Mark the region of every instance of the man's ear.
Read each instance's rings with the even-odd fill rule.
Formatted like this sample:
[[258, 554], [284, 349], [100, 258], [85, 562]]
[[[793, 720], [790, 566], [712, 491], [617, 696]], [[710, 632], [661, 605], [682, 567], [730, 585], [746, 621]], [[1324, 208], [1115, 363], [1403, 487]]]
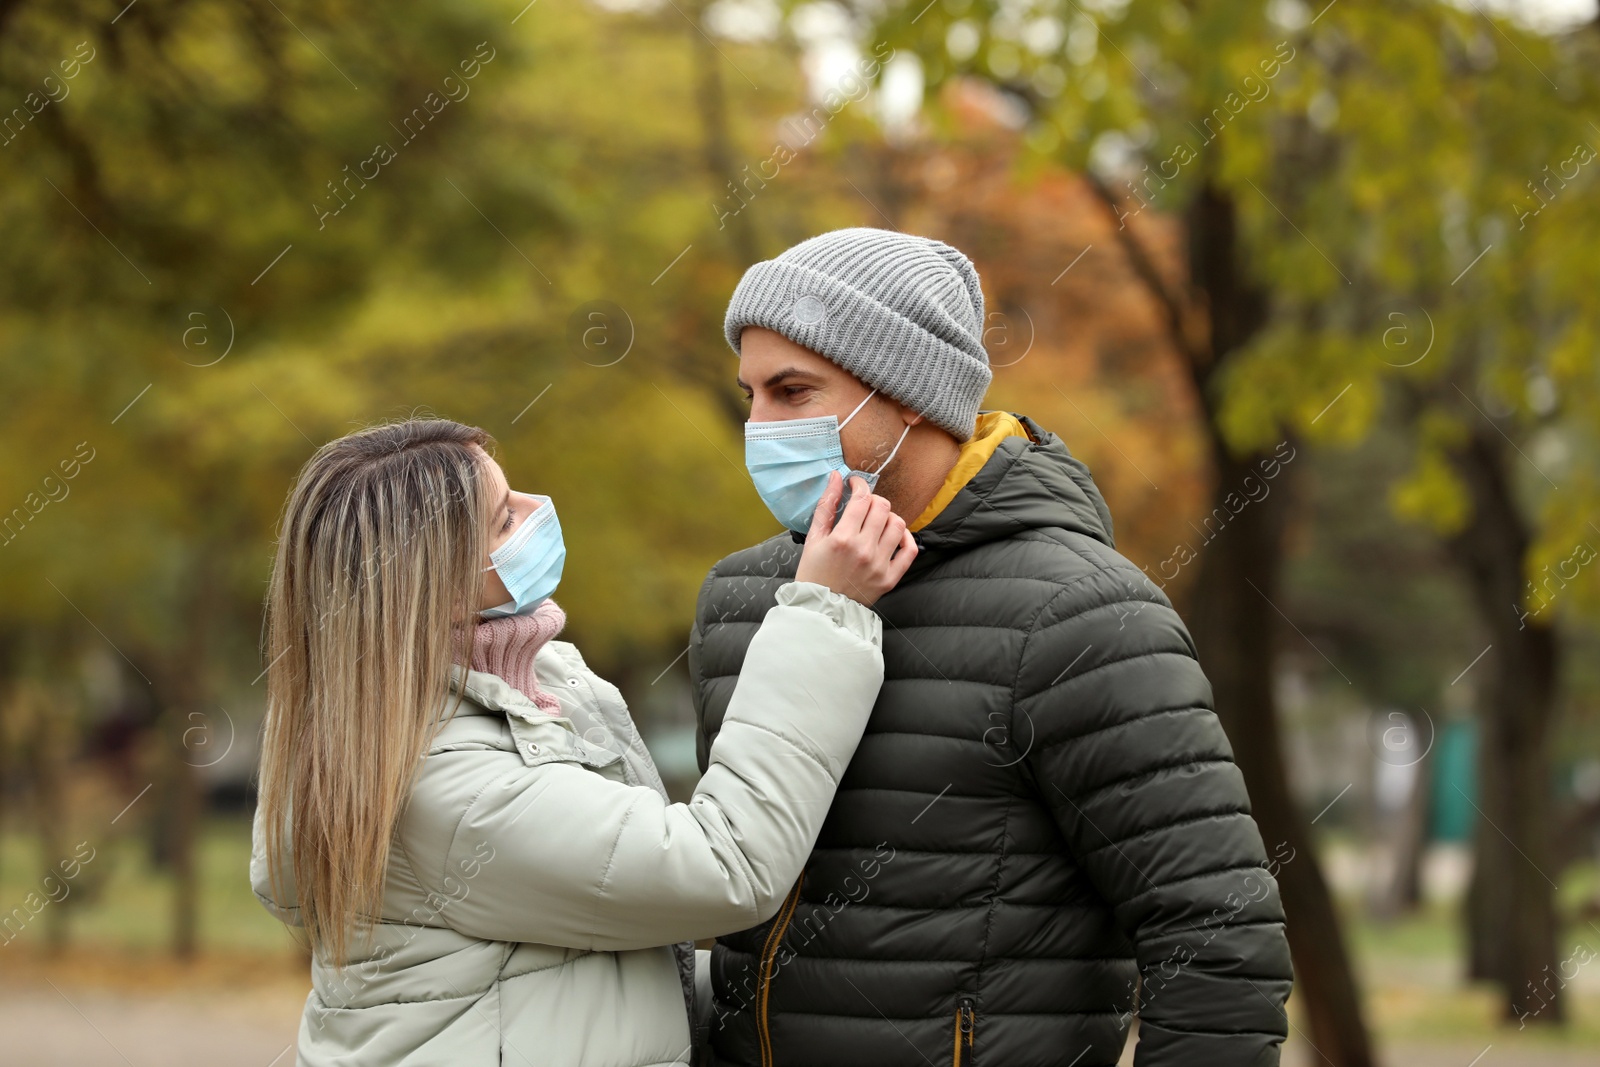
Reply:
[[923, 414], [908, 406], [902, 406], [902, 416], [907, 426], [916, 426], [925, 420]]

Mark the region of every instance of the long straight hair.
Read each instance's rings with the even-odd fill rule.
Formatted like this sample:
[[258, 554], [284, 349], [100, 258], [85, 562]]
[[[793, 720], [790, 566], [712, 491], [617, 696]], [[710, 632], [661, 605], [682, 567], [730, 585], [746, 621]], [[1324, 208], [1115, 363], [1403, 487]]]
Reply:
[[380, 913], [392, 836], [428, 744], [454, 706], [447, 708], [452, 662], [468, 662], [488, 540], [489, 503], [483, 458], [494, 442], [484, 430], [441, 419], [414, 419], [366, 428], [324, 445], [301, 471], [283, 513], [266, 609], [267, 705], [259, 796], [274, 896], [288, 883], [313, 954], [341, 969]]

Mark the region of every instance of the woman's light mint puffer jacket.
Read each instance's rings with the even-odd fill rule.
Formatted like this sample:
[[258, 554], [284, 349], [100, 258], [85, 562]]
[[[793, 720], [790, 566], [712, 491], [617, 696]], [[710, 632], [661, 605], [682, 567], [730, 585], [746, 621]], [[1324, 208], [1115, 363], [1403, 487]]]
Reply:
[[[535, 658], [540, 687], [558, 696], [564, 716], [552, 718], [498, 676], [458, 668], [453, 687], [465, 696], [426, 755], [396, 833], [375, 937], [341, 974], [316, 960], [298, 1039], [299, 1067], [523, 1065], [527, 1067], [640, 1067], [689, 1061], [688, 942], [750, 927], [772, 917], [802, 869], [883, 680], [880, 620], [871, 610], [820, 585], [796, 581], [783, 588], [754, 637], [706, 773], [687, 804], [670, 804], [618, 691], [587, 668], [574, 645], [552, 640]], [[272, 897], [258, 814], [250, 875], [257, 897], [280, 920], [297, 924], [292, 883]]]

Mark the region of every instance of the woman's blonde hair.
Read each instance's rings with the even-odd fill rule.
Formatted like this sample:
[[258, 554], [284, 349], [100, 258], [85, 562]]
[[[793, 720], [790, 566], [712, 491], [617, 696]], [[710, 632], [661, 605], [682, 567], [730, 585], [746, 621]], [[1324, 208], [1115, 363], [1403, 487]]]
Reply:
[[[259, 797], [274, 894], [297, 905], [312, 952], [341, 968], [352, 950], [351, 932], [367, 935], [381, 908], [391, 838], [428, 745], [445, 716], [452, 662], [468, 662], [480, 592], [490, 508], [483, 460], [494, 442], [483, 430], [442, 419], [414, 419], [366, 428], [324, 445], [301, 471], [282, 518], [266, 612], [267, 704]], [[286, 896], [279, 891], [291, 871], [293, 891]]]

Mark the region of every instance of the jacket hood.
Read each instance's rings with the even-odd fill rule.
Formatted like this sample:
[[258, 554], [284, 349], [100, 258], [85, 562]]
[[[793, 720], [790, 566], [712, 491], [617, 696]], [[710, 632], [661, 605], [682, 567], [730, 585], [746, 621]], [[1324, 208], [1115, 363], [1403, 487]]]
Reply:
[[[1023, 414], [1017, 416], [1031, 438], [1007, 437], [988, 461], [931, 522], [915, 535], [923, 555], [931, 560], [1032, 529], [1055, 528], [1081, 533], [1114, 548], [1112, 516], [1086, 465], [1071, 454], [1060, 438]], [[920, 555], [913, 568], [924, 565]]]

